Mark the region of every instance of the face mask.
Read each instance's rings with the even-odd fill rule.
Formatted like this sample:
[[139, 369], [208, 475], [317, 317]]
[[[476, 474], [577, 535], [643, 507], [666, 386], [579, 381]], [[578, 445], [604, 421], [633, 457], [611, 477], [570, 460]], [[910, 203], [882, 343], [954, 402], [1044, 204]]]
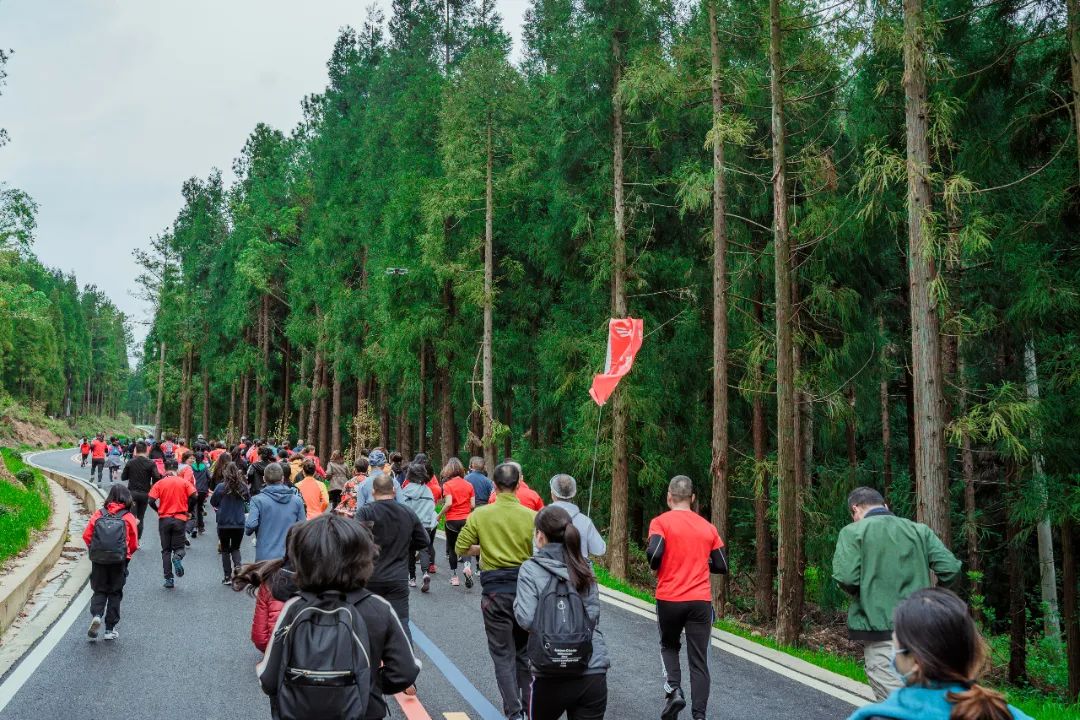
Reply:
[[897, 664], [897, 656], [900, 654], [905, 654], [909, 651], [905, 649], [894, 649], [891, 655], [891, 665], [895, 673], [901, 678], [905, 685], [909, 684], [911, 678], [914, 674], [914, 671], [905, 673], [900, 670]]

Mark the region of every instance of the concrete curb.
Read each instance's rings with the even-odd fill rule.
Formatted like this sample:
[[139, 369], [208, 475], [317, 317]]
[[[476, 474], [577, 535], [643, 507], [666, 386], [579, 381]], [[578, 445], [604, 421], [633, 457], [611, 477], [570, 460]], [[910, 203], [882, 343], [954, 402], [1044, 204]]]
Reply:
[[[99, 508], [105, 496], [101, 490], [90, 484], [73, 476], [43, 467], [33, 462], [33, 458], [42, 453], [33, 453], [24, 456], [24, 461], [40, 471], [52, 480], [56, 482], [75, 495], [84, 503], [88, 513], [92, 513]], [[73, 453], [77, 449], [69, 448]], [[55, 451], [42, 451], [46, 453]]]
[[51, 508], [50, 519], [44, 537], [38, 540], [27, 555], [14, 563], [0, 579], [0, 634], [7, 630], [19, 615], [28, 599], [59, 558], [66, 542], [70, 515], [70, 507], [61, 487], [49, 478]]

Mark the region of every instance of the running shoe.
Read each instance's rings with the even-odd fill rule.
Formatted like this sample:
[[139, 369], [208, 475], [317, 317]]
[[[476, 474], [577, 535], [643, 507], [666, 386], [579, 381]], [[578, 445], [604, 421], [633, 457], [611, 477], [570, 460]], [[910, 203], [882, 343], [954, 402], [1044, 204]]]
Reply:
[[676, 720], [680, 712], [685, 708], [686, 704], [683, 692], [681, 688], [675, 687], [671, 692], [666, 695], [666, 703], [661, 714], [661, 720]]
[[463, 572], [465, 587], [470, 589], [474, 586], [473, 572], [470, 562], [466, 561], [464, 564]]
[[450, 579], [450, 585], [454, 587], [456, 587], [460, 586], [460, 582], [458, 577], [456, 576], [458, 575], [453, 575]]
[[421, 592], [428, 593], [430, 589], [430, 574], [425, 573], [422, 579]]
[[87, 634], [89, 639], [94, 640], [98, 638], [99, 631], [103, 621], [100, 616], [94, 616], [89, 627]]
[[417, 583], [415, 578], [410, 578], [408, 582], [409, 587], [411, 588], [415, 588], [417, 587]]
[[437, 572], [437, 567], [434, 563], [430, 563], [428, 567], [428, 573], [433, 575], [438, 573]]
[[173, 578], [166, 578], [164, 582], [164, 588], [169, 589], [175, 588], [175, 582]]
[[118, 632], [114, 629], [107, 629], [102, 637], [106, 641], [110, 641], [117, 640], [119, 636]]
[[229, 577], [225, 577], [220, 583], [224, 586], [231, 586], [232, 582], [232, 581]]
[[185, 573], [181, 558], [175, 555], [174, 555], [172, 559], [172, 563], [174, 571], [176, 577], [183, 577]]

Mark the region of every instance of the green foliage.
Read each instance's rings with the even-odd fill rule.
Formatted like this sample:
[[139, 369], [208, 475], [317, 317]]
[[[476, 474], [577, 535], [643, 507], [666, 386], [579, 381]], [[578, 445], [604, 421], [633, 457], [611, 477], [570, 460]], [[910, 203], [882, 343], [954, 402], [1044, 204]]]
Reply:
[[18, 454], [4, 447], [0, 452], [8, 469], [16, 475], [22, 485], [16, 485], [0, 479], [0, 563], [26, 549], [34, 531], [44, 528], [48, 521], [51, 509], [49, 490], [43, 475], [25, 465]]

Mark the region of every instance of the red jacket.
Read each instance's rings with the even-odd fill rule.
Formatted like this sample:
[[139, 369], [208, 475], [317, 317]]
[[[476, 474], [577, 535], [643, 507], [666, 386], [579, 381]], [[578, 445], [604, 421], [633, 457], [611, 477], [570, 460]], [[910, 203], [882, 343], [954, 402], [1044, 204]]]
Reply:
[[251, 630], [251, 640], [260, 652], [265, 652], [271, 637], [278, 617], [285, 603], [273, 597], [270, 586], [270, 580], [259, 585], [256, 595], [256, 602]]
[[[544, 503], [539, 494], [526, 485], [525, 481], [521, 480], [518, 484], [515, 494], [523, 506], [538, 512], [544, 508]], [[497, 491], [493, 491], [489, 497], [488, 504], [494, 504], [496, 500]]]
[[[129, 560], [138, 548], [138, 522], [134, 513], [128, 512], [124, 517], [124, 521], [127, 527], [127, 557]], [[83, 541], [89, 549], [91, 542], [95, 525], [97, 521], [102, 515], [101, 510], [97, 510], [91, 517], [83, 533]], [[126, 508], [121, 503], [111, 503], [106, 507], [109, 512], [115, 514]]]

